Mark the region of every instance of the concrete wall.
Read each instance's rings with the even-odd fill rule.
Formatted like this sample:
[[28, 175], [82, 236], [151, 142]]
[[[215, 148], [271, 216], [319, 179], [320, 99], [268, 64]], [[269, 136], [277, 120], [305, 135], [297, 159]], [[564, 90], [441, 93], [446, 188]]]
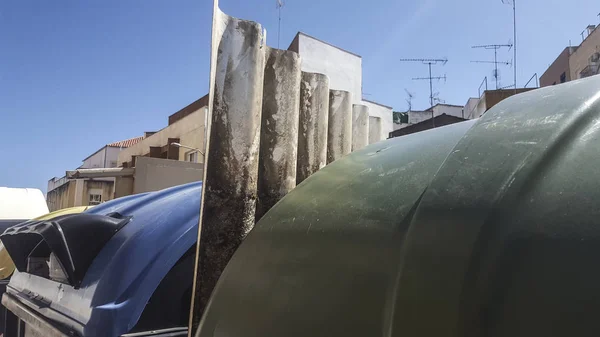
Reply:
[[478, 100], [477, 104], [473, 113], [473, 118], [478, 118], [482, 116], [488, 109], [486, 102], [485, 95], [485, 93], [480, 100]]
[[118, 159], [119, 153], [125, 149], [126, 148], [122, 148], [109, 146], [106, 149], [106, 165], [103, 167], [112, 168], [118, 167]]
[[64, 176], [60, 178], [56, 177], [51, 178], [48, 182], [46, 191], [49, 192], [69, 182], [69, 180], [65, 177], [67, 176]]
[[[410, 134], [420, 132], [434, 128], [434, 123], [428, 121], [421, 123], [415, 124], [411, 124], [407, 127], [400, 129], [396, 130], [390, 134], [390, 138], [395, 137], [399, 137]], [[460, 117], [445, 115], [435, 116], [435, 128], [441, 127], [452, 124], [466, 121]]]
[[46, 195], [46, 199], [49, 210], [51, 212], [65, 208], [74, 206], [75, 180], [69, 180], [60, 186], [48, 191]]
[[569, 59], [569, 65], [571, 73], [570, 78], [574, 80], [582, 77], [580, 73], [584, 68], [590, 64], [589, 60], [592, 55], [600, 52], [600, 26], [595, 28], [579, 46], [576, 51], [574, 51]]
[[295, 39], [290, 49], [297, 49], [302, 59], [301, 71], [308, 72], [321, 73], [329, 76], [329, 87], [333, 90], [341, 90], [351, 92], [353, 97], [353, 104], [361, 104], [362, 92], [362, 58], [359, 56], [307, 35], [303, 33], [298, 33], [297, 40]]
[[370, 116], [378, 117], [382, 120], [381, 139], [386, 139], [389, 132], [393, 131], [393, 121], [392, 108], [375, 102], [362, 100], [362, 58], [358, 55], [352, 53], [310, 36], [303, 33], [299, 32], [290, 45], [288, 49], [299, 53], [302, 59], [301, 71], [305, 72], [320, 73], [329, 76], [329, 88], [332, 90], [339, 90], [351, 92], [353, 99], [351, 104], [362, 104], [369, 107]]
[[394, 131], [397, 130], [410, 126], [412, 124], [404, 123], [394, 123], [394, 129], [393, 129]]
[[366, 100], [362, 100], [361, 104], [367, 106], [369, 110], [369, 116], [381, 118], [380, 140], [387, 139], [390, 132], [394, 130], [393, 115], [393, 111], [392, 107], [386, 106], [381, 104]]
[[[477, 118], [484, 114], [488, 110], [501, 101], [515, 94], [514, 89], [502, 89], [500, 90], [489, 90], [484, 92], [476, 107], [475, 112], [476, 116], [472, 118]], [[517, 94], [537, 89], [535, 88], [517, 88]]]
[[[203, 107], [168, 126], [130, 147], [122, 150], [118, 156], [118, 166], [120, 166], [125, 162], [130, 161], [132, 156], [141, 156], [149, 153], [150, 146], [162, 146], [167, 145], [168, 138], [179, 138], [181, 144], [195, 148], [204, 149], [204, 136], [205, 114], [206, 109]], [[180, 148], [179, 156], [180, 160], [186, 160], [185, 155], [190, 149]], [[198, 162], [203, 162], [202, 154], [198, 156]]]
[[114, 178], [102, 178], [102, 180], [98, 179], [90, 180], [83, 180], [83, 192], [81, 196], [81, 200], [78, 206], [86, 206], [91, 204], [89, 202], [90, 198], [90, 194], [101, 194], [102, 196], [101, 202], [105, 202], [114, 199], [114, 186], [115, 188]]
[[47, 192], [46, 198], [49, 210], [54, 211], [66, 208], [78, 206], [85, 206], [89, 205], [89, 195], [92, 193], [101, 194], [103, 202], [113, 199], [115, 194], [115, 187], [114, 178], [101, 178], [99, 179], [77, 179], [69, 180], [64, 184], [52, 190]]
[[369, 144], [377, 143], [383, 139], [387, 138], [388, 137], [382, 138], [382, 122], [381, 118], [373, 116], [369, 116]]
[[104, 167], [104, 164], [106, 156], [106, 149], [107, 147], [105, 146], [84, 160], [80, 168], [100, 168]]
[[433, 107], [434, 112], [434, 116], [439, 116], [443, 114], [456, 117], [465, 118], [463, 112], [464, 108], [463, 106], [459, 106], [442, 104], [438, 104]]
[[258, 197], [256, 209], [256, 218], [260, 219], [264, 213], [268, 210], [296, 186], [299, 115], [301, 84], [301, 72], [300, 68], [301, 60], [298, 54], [292, 51], [282, 50], [266, 47], [265, 58], [260, 139], [258, 179], [257, 187], [258, 191]]
[[352, 120], [351, 124], [352, 130], [352, 151], [358, 150], [368, 145], [369, 143], [369, 108], [364, 105], [358, 105], [356, 104], [352, 106]]
[[[203, 164], [148, 157], [137, 157], [134, 177], [133, 194], [159, 190], [191, 182], [203, 180]], [[119, 186], [118, 190], [124, 189], [124, 186]], [[125, 181], [126, 185], [130, 182]]]
[[432, 118], [432, 112], [430, 111], [410, 111], [408, 114], [408, 120], [409, 124], [415, 124]]
[[561, 76], [564, 72], [566, 81], [571, 81], [571, 73], [569, 63], [569, 58], [571, 54], [577, 47], [566, 47], [549, 67], [540, 77], [540, 87], [548, 86], [561, 83]]
[[126, 176], [122, 177], [116, 177], [115, 180], [115, 188], [114, 197], [117, 198], [133, 194], [134, 186], [134, 180], [132, 176]]
[[471, 99], [470, 97], [465, 105], [464, 110], [465, 117], [463, 118], [470, 119], [476, 118], [480, 117], [476, 110], [478, 104], [480, 100], [479, 98], [475, 98], [471, 97]]
[[297, 157], [297, 170], [296, 183], [298, 184], [326, 165], [327, 159], [327, 146], [328, 124], [329, 102], [329, 80], [327, 76], [322, 74], [302, 72], [300, 95], [300, 104]]
[[117, 167], [118, 157], [119, 153], [123, 150], [121, 148], [109, 146], [105, 146], [92, 155], [85, 159], [80, 167], [81, 168], [106, 168]]
[[[466, 112], [463, 118], [463, 114], [464, 107], [460, 106], [444, 104], [438, 104], [433, 107], [433, 117], [439, 116], [443, 114], [467, 119]], [[409, 124], [415, 124], [432, 118], [432, 111], [409, 111]]]
[[177, 112], [169, 116], [168, 121], [168, 125], [174, 124], [176, 122], [184, 118], [190, 114], [202, 108], [207, 108], [209, 101], [209, 96], [207, 93], [206, 95], [188, 105]]
[[[485, 91], [482, 100], [485, 100], [486, 107], [486, 111], [488, 110], [501, 101], [509, 97], [514, 95], [514, 90], [510, 89], [505, 90], [495, 90]], [[517, 94], [536, 89], [534, 88], [517, 88]]]

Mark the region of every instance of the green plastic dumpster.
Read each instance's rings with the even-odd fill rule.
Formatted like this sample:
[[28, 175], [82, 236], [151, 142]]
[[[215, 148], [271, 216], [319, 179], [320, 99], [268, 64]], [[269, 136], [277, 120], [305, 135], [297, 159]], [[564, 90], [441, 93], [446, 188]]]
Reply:
[[272, 337], [427, 336], [596, 336], [600, 330], [600, 96], [600, 76], [518, 94], [501, 102], [479, 119], [393, 139], [367, 147], [329, 165], [302, 183], [263, 217], [238, 250], [223, 273], [203, 317], [196, 336]]

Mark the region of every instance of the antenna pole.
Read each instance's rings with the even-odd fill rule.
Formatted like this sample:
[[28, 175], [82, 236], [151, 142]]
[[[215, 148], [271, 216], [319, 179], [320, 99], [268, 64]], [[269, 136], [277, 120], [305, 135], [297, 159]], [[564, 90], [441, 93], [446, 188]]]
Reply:
[[[432, 63], [430, 62], [428, 62], [429, 74], [430, 93], [430, 106], [433, 107], [433, 97], [432, 80], [432, 74], [431, 67]], [[433, 111], [432, 113], [432, 119], [433, 117]]]
[[508, 62], [500, 61], [502, 62], [497, 61], [497, 50], [503, 47], [505, 47], [509, 48], [513, 47], [513, 44], [492, 44], [490, 45], [480, 45], [472, 46], [472, 48], [476, 48], [493, 49], [494, 51], [494, 61], [472, 61], [470, 62], [481, 63], [493, 63], [494, 65], [494, 73], [493, 73], [496, 85], [496, 89], [499, 89], [499, 79], [498, 64], [502, 63], [503, 64], [509, 64]]
[[498, 89], [498, 84], [499, 86], [498, 79], [498, 71], [497, 54], [497, 48], [494, 48], [494, 62], [495, 70], [494, 74], [496, 85], [496, 89]]
[[514, 80], [514, 91], [516, 95], [517, 91], [517, 43], [516, 22], [516, 0], [513, 0], [513, 32], [514, 36], [513, 43], [514, 44], [513, 49], [514, 56], [513, 60]]
[[429, 70], [429, 76], [430, 94], [430, 103], [431, 109], [432, 123], [432, 127], [435, 128], [435, 124], [433, 106], [433, 97], [432, 80], [432, 76], [431, 67], [432, 63], [430, 62], [428, 62]]
[[281, 6], [278, 6], [278, 40], [277, 47], [279, 50], [280, 46], [280, 37], [281, 19]]
[[413, 80], [429, 80], [430, 92], [430, 100], [432, 119], [432, 125], [435, 129], [435, 124], [433, 106], [434, 99], [433, 90], [433, 86], [432, 82], [435, 78], [435, 80], [446, 79], [446, 76], [432, 76], [432, 71], [431, 66], [440, 63], [445, 64], [449, 60], [445, 59], [432, 59], [423, 58], [419, 59], [400, 59], [401, 62], [420, 62], [428, 65], [428, 71], [429, 77], [421, 77], [413, 78]]
[[284, 4], [283, 0], [276, 0], [276, 4], [278, 11], [278, 26], [277, 43], [277, 47], [279, 50], [280, 46], [280, 39], [281, 21], [281, 11]]

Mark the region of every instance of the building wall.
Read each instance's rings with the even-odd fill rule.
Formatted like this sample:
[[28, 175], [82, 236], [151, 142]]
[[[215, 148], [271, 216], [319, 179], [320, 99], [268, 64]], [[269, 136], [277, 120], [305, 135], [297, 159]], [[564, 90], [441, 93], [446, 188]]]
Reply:
[[443, 114], [445, 114], [449, 116], [453, 116], [457, 117], [464, 118], [464, 114], [463, 112], [464, 108], [463, 106], [459, 106], [442, 104], [438, 104], [433, 107], [434, 113], [435, 116], [439, 116]]
[[[549, 67], [540, 78], [540, 87], [548, 86], [562, 83], [571, 80], [571, 74], [569, 66], [569, 58], [571, 54], [577, 47], [566, 47], [559, 55], [553, 63]], [[564, 81], [560, 78], [564, 75]]]
[[350, 91], [353, 97], [353, 104], [361, 104], [362, 96], [362, 58], [356, 55], [299, 32], [297, 38], [292, 42], [291, 49], [296, 49], [301, 58], [301, 70], [305, 72], [312, 72], [325, 74], [329, 77], [330, 85], [330, 89]]
[[83, 192], [81, 196], [80, 203], [81, 206], [86, 206], [90, 205], [90, 194], [100, 194], [102, 197], [101, 201], [104, 202], [114, 199], [114, 178], [104, 178], [101, 180], [97, 179], [91, 180], [84, 180], [83, 188]]
[[209, 96], [208, 94], [195, 101], [190, 104], [177, 112], [169, 116], [168, 120], [168, 124], [170, 125], [184, 118], [190, 114], [204, 107], [208, 106], [208, 101]]
[[80, 168], [112, 168], [117, 167], [118, 160], [118, 156], [122, 149], [117, 147], [105, 146], [103, 148], [84, 160]]
[[183, 184], [202, 180], [203, 176], [203, 164], [192, 163], [165, 159], [146, 157], [141, 157], [136, 160], [136, 164], [133, 182], [133, 192], [134, 194], [159, 190]]
[[580, 73], [584, 68], [590, 64], [589, 60], [592, 55], [600, 52], [600, 28], [596, 27], [586, 38], [579, 46], [571, 55], [569, 59], [569, 66], [571, 71], [570, 78], [574, 80], [581, 78]]
[[381, 131], [380, 140], [387, 139], [388, 135], [394, 129], [393, 116], [393, 111], [391, 107], [386, 106], [373, 102], [364, 100], [360, 103], [367, 106], [369, 110], [369, 116], [374, 117], [379, 117], [381, 120]]
[[477, 105], [475, 109], [473, 118], [478, 118], [480, 117], [488, 110], [485, 98], [485, 96], [482, 96], [482, 98], [478, 100]]
[[51, 178], [48, 182], [47, 187], [47, 191], [51, 191], [65, 184], [69, 181], [66, 177], [67, 176], [64, 176], [60, 178], [56, 177]]
[[475, 98], [471, 97], [467, 102], [464, 108], [465, 117], [463, 118], [470, 119], [477, 118], [480, 116], [479, 115], [476, 110], [478, 104], [480, 100], [479, 98]]
[[106, 157], [106, 152], [107, 146], [106, 146], [101, 149], [84, 160], [80, 168], [101, 168], [105, 167], [104, 165]]
[[118, 157], [120, 152], [126, 148], [122, 148], [109, 146], [106, 149], [106, 168], [113, 168], [118, 167]]
[[134, 194], [133, 193], [134, 184], [134, 180], [133, 176], [123, 176], [121, 177], [116, 177], [115, 180], [115, 198], [119, 198], [125, 196]]
[[[443, 104], [438, 104], [433, 107], [433, 117], [441, 116], [443, 114], [463, 118], [467, 118], [463, 116], [463, 107], [459, 106]], [[409, 124], [416, 124], [421, 122], [432, 118], [432, 111], [409, 111]]]
[[69, 180], [64, 184], [48, 192], [47, 193], [46, 198], [49, 210], [54, 211], [66, 208], [78, 206], [85, 206], [89, 205], [89, 194], [102, 194], [102, 202], [114, 199], [114, 178], [92, 179], [77, 179]]
[[[181, 144], [195, 148], [204, 149], [204, 143], [205, 107], [203, 107], [188, 115], [148, 137], [134, 145], [121, 151], [118, 156], [118, 166], [122, 166], [123, 163], [130, 161], [132, 156], [142, 156], [150, 152], [150, 146], [163, 146], [168, 144], [168, 138], [179, 138]], [[185, 160], [185, 154], [190, 150], [183, 148], [179, 148], [179, 156], [180, 160]], [[197, 161], [204, 162], [201, 154]]]
[[432, 112], [430, 111], [409, 111], [408, 115], [408, 120], [409, 124], [414, 124], [419, 123], [425, 120], [431, 119], [432, 117]]
[[[488, 110], [501, 101], [515, 94], [514, 89], [501, 89], [497, 90], [489, 90], [484, 92], [476, 107], [476, 118], [481, 116]], [[537, 89], [535, 88], [521, 88], [517, 89], [517, 94]]]
[[[393, 131], [390, 135], [390, 138], [403, 136], [409, 134], [423, 131], [428, 130], [433, 128], [433, 123], [427, 122], [420, 122], [422, 123], [412, 124], [407, 127]], [[435, 117], [435, 128], [441, 127], [452, 124], [466, 121], [466, 119], [459, 117], [443, 114]]]
[[386, 139], [388, 135], [394, 129], [392, 108], [372, 101], [366, 101], [362, 99], [362, 58], [358, 55], [352, 53], [315, 38], [299, 32], [290, 45], [288, 50], [298, 52], [301, 58], [301, 70], [305, 72], [321, 73], [328, 76], [330, 84], [330, 89], [337, 90], [344, 90], [352, 93], [352, 100], [353, 104], [361, 104], [369, 106], [369, 115], [373, 117], [377, 117], [381, 118], [382, 125], [381, 130], [381, 139]]
[[[486, 107], [488, 110], [501, 101], [509, 97], [514, 95], [514, 90], [510, 89], [505, 90], [495, 90], [485, 91], [483, 99], [484, 99], [486, 103]], [[536, 88], [521, 88], [517, 90], [517, 94], [533, 90]]]
[[393, 131], [407, 127], [411, 125], [412, 124], [404, 123], [394, 123], [393, 130]]
[[65, 208], [74, 206], [75, 189], [76, 183], [74, 180], [69, 180], [60, 186], [48, 191], [46, 195], [46, 199], [48, 206], [50, 212], [51, 212]]

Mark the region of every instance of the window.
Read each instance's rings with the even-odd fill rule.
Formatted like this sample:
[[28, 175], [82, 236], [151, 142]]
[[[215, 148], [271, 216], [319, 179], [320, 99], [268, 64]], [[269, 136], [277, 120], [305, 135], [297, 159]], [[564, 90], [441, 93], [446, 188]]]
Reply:
[[102, 201], [102, 195], [100, 194], [89, 194], [89, 201], [88, 205], [99, 205]]
[[198, 156], [198, 152], [196, 151], [190, 151], [192, 152], [188, 152], [186, 157], [188, 162], [197, 163]]
[[566, 81], [566, 74], [564, 71], [560, 76], [560, 83], [565, 83]]

